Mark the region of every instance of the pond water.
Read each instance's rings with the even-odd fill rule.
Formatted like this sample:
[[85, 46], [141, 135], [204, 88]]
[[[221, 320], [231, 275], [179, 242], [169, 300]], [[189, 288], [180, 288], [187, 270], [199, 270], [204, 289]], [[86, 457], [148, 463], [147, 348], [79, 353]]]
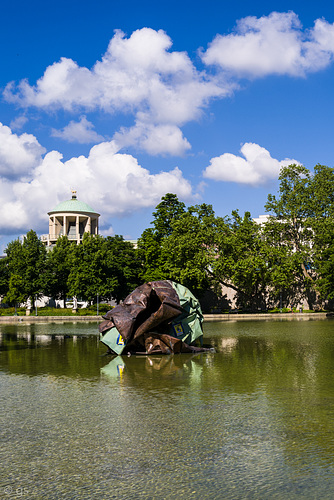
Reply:
[[216, 348], [216, 353], [147, 357], [105, 357], [106, 347], [98, 341], [97, 323], [30, 324], [0, 325], [1, 455], [0, 498], [57, 499], [155, 499], [298, 499], [333, 499], [334, 492], [334, 320], [278, 320], [272, 321], [205, 322], [205, 343]]

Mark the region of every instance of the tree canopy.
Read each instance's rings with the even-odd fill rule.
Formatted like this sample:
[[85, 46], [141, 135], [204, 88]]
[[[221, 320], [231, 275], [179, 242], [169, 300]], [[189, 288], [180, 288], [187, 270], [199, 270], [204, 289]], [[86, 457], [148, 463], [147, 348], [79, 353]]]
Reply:
[[33, 303], [36, 296], [42, 296], [45, 283], [45, 274], [46, 252], [45, 247], [34, 231], [30, 230], [21, 242], [18, 238], [8, 244], [6, 251], [7, 256], [6, 260], [7, 270], [9, 277], [8, 291], [5, 297], [5, 301], [12, 302], [22, 302], [28, 299]]
[[273, 248], [278, 248], [284, 253], [285, 265], [290, 271], [290, 279], [286, 280], [285, 289], [291, 288], [298, 289], [300, 295], [308, 298], [309, 302], [320, 303], [325, 299], [334, 297], [331, 260], [334, 232], [334, 169], [326, 166], [317, 165], [312, 173], [304, 167], [296, 164], [281, 168], [280, 179], [279, 198], [269, 194], [265, 208], [272, 215], [265, 229], [268, 240]]
[[97, 301], [97, 296], [102, 300], [114, 299], [118, 301], [123, 299], [137, 286], [141, 283], [140, 276], [141, 268], [136, 251], [131, 243], [124, 241], [122, 237], [118, 236], [106, 238], [85, 233], [83, 239], [82, 244], [78, 245], [74, 242], [70, 242], [66, 236], [60, 237], [54, 247], [47, 252], [45, 247], [34, 231], [29, 231], [22, 241], [18, 240], [9, 243], [6, 250], [6, 257], [0, 261], [1, 271], [0, 289], [4, 297], [4, 303], [26, 302], [29, 297], [33, 303], [36, 296], [43, 295], [62, 300], [64, 305], [68, 296], [77, 296], [89, 302]]
[[209, 289], [221, 294], [223, 289], [232, 289], [239, 307], [254, 310], [272, 307], [279, 302], [289, 306], [307, 298], [311, 307], [321, 306], [324, 302], [334, 298], [334, 169], [321, 165], [316, 165], [313, 172], [302, 166], [293, 164], [280, 169], [278, 194], [269, 194], [265, 207], [269, 214], [269, 219], [264, 225], [255, 223], [249, 211], [242, 215], [235, 209], [230, 216], [216, 216], [212, 206], [204, 203], [187, 207], [175, 194], [167, 193], [154, 210], [151, 227], [145, 229], [139, 238], [137, 248], [119, 236], [107, 237], [85, 234], [80, 245], [71, 242], [65, 237], [60, 237], [54, 247], [48, 253], [34, 231], [29, 231], [23, 240], [15, 240], [8, 244], [5, 258], [0, 261], [0, 292], [7, 302], [21, 302], [42, 294], [66, 301], [68, 294], [94, 303], [97, 298], [121, 300], [140, 284], [148, 281], [170, 279], [179, 282], [192, 290], [195, 295], [201, 296]]
[[140, 267], [136, 252], [133, 246], [130, 242], [126, 242], [121, 236], [109, 237], [105, 238], [101, 236], [90, 235], [86, 233], [83, 238], [82, 244], [73, 246], [70, 256], [70, 271], [68, 279], [69, 295], [80, 297], [85, 300], [93, 302], [96, 300], [98, 295], [101, 300], [107, 300], [112, 298], [119, 301], [125, 298], [134, 288], [140, 284]]

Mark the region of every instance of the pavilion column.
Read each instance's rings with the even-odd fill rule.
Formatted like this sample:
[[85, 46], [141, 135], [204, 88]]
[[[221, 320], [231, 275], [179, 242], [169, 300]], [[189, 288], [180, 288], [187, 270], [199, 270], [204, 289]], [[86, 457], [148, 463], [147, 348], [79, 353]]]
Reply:
[[91, 233], [91, 217], [88, 217], [87, 220], [86, 233], [87, 231], [90, 235]]
[[53, 241], [56, 237], [56, 217], [54, 214], [51, 218], [50, 216], [50, 229], [49, 240], [49, 244], [51, 244], [51, 238]]
[[67, 235], [67, 220], [66, 215], [63, 215], [63, 235]]
[[81, 243], [80, 242], [80, 238], [79, 221], [79, 215], [77, 215], [76, 218], [76, 234], [77, 244]]
[[54, 216], [50, 216], [49, 219], [49, 238], [53, 238], [54, 236]]

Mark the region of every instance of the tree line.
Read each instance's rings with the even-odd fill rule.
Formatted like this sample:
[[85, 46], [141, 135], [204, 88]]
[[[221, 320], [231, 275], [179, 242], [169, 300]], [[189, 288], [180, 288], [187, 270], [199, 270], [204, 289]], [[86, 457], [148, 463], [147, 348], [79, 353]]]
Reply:
[[98, 295], [100, 300], [108, 300], [112, 298], [119, 302], [134, 288], [139, 285], [141, 268], [137, 253], [132, 244], [119, 236], [105, 238], [99, 235], [84, 234], [80, 245], [68, 240], [67, 236], [63, 236], [58, 239], [55, 245], [49, 252], [33, 230], [30, 230], [22, 241], [18, 239], [9, 243], [5, 252], [7, 256], [0, 261], [1, 270], [0, 293], [3, 297], [3, 302], [9, 304], [22, 303], [30, 299], [33, 305], [35, 299], [44, 296], [62, 300], [65, 308], [66, 298], [75, 296], [91, 303], [95, 302]]
[[78, 245], [68, 240], [66, 236], [60, 237], [52, 250], [48, 252], [34, 231], [29, 231], [22, 241], [16, 240], [8, 244], [5, 258], [0, 261], [1, 268], [0, 291], [5, 303], [23, 302], [29, 298], [44, 295], [64, 300], [69, 296], [76, 296], [93, 303], [99, 294], [100, 299], [120, 301], [141, 283], [154, 280], [169, 279], [182, 283], [200, 297], [209, 289], [219, 296], [228, 288], [234, 291], [238, 307], [248, 310], [255, 310], [299, 303], [303, 299], [307, 299], [312, 308], [322, 307], [334, 298], [334, 168], [317, 165], [312, 173], [300, 164], [281, 168], [279, 179], [280, 183], [277, 195], [269, 194], [265, 208], [270, 217], [264, 225], [258, 225], [248, 211], [242, 215], [236, 210], [229, 216], [221, 217], [216, 215], [211, 205], [203, 204], [186, 207], [175, 194], [167, 193], [153, 212], [151, 227], [144, 230], [136, 248], [120, 236], [106, 237], [84, 234], [82, 244]]

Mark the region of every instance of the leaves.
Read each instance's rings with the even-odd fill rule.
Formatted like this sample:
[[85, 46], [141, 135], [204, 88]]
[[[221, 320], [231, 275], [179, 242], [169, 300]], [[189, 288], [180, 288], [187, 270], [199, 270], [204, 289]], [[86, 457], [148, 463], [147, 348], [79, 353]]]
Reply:
[[90, 235], [86, 233], [83, 238], [82, 245], [76, 245], [72, 248], [70, 258], [71, 268], [68, 279], [69, 295], [78, 296], [89, 301], [95, 301], [98, 294], [101, 300], [113, 298], [118, 301], [124, 299], [134, 288], [140, 284], [140, 267], [136, 252], [131, 243], [124, 241], [122, 237], [118, 236], [105, 238], [98, 236]]
[[35, 232], [31, 230], [27, 234], [23, 239], [23, 241], [15, 240], [9, 244], [6, 250], [9, 275], [9, 289], [4, 301], [15, 302], [21, 302], [31, 298], [34, 300], [35, 295], [41, 296], [45, 285], [46, 251], [45, 247]]
[[[265, 229], [266, 236], [272, 247], [279, 250], [279, 262], [280, 272], [274, 274], [275, 284], [280, 281], [283, 288], [298, 288], [304, 297], [308, 297], [311, 289], [319, 295], [317, 300], [334, 297], [333, 276], [334, 268], [331, 263], [332, 259], [334, 231], [333, 221], [334, 211], [334, 169], [317, 164], [312, 175], [305, 167], [293, 165], [281, 169], [280, 180], [279, 198], [269, 195], [266, 207], [273, 215]], [[282, 279], [284, 274], [285, 266], [286, 280]]]
[[203, 204], [197, 206], [191, 207], [172, 223], [173, 231], [169, 236], [165, 238], [162, 244], [162, 250], [163, 274], [170, 279], [177, 281], [188, 287], [196, 294], [202, 294], [205, 290], [209, 288], [212, 278], [208, 271], [215, 256], [215, 244], [214, 240], [217, 227], [217, 220], [210, 205]]
[[231, 218], [225, 228], [225, 231], [220, 233], [217, 244], [217, 258], [213, 264], [213, 270], [222, 285], [229, 286], [237, 292], [237, 299], [240, 306], [249, 309], [257, 309], [265, 306], [269, 283], [270, 285], [269, 260], [270, 253], [267, 243], [262, 237], [260, 226], [253, 221], [249, 212], [246, 212], [242, 218], [237, 211], [234, 211]]

